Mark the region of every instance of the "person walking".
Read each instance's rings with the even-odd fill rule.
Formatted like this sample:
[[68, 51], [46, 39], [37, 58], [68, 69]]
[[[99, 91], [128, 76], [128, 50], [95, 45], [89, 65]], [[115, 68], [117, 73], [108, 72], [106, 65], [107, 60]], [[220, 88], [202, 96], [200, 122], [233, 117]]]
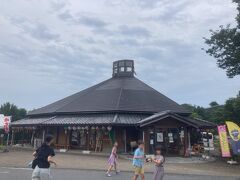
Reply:
[[46, 135], [45, 141], [44, 142], [41, 146], [41, 147], [36, 150], [33, 154], [33, 155], [35, 158], [33, 162], [33, 167], [34, 169], [32, 175], [32, 180], [51, 180], [52, 178], [50, 171], [50, 164], [54, 164], [56, 167], [56, 163], [53, 159], [53, 158], [55, 155], [54, 149], [50, 146], [53, 144], [54, 140], [53, 136], [51, 135]]
[[106, 175], [109, 177], [111, 177], [111, 173], [113, 166], [117, 175], [119, 172], [117, 168], [117, 161], [118, 157], [117, 152], [118, 144], [119, 143], [115, 142], [111, 152], [111, 154], [108, 160], [108, 165], [109, 165]]
[[161, 148], [157, 147], [156, 150], [155, 156], [152, 160], [153, 163], [155, 163], [155, 167], [153, 175], [153, 180], [163, 180], [164, 174], [164, 169], [163, 165], [165, 161], [165, 159], [161, 152]]
[[145, 160], [144, 151], [144, 142], [142, 141], [138, 141], [138, 148], [135, 150], [133, 159], [134, 173], [133, 180], [137, 180], [140, 175], [141, 179], [142, 180], [144, 180], [145, 179], [144, 174], [144, 158]]

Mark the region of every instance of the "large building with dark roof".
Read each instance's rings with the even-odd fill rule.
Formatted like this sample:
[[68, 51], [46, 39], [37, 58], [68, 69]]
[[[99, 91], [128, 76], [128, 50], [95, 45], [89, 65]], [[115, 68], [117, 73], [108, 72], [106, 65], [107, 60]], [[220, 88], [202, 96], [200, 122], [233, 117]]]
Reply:
[[191, 133], [198, 132], [195, 130], [214, 128], [215, 124], [203, 120], [191, 118], [191, 113], [175, 102], [154, 89], [135, 77], [134, 60], [120, 60], [113, 63], [113, 73], [111, 78], [96, 85], [41, 108], [29, 112], [26, 118], [12, 123], [12, 127], [14, 132], [26, 130], [32, 133], [31, 141], [43, 138], [46, 133], [53, 133], [56, 137], [56, 148], [79, 149], [95, 151], [104, 151], [109, 149], [114, 141], [118, 141], [120, 151], [127, 152], [131, 150], [137, 140], [142, 139], [145, 141], [145, 149], [146, 153], [152, 153], [156, 146], [160, 146], [168, 153], [183, 155], [191, 144]]

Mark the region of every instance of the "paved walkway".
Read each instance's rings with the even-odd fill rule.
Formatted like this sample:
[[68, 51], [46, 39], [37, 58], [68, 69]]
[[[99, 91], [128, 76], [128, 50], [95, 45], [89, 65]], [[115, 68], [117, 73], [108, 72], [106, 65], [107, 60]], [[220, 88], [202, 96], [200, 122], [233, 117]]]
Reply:
[[[133, 173], [125, 172], [121, 172], [117, 175], [113, 174], [111, 178], [107, 177], [106, 178], [105, 172], [101, 171], [92, 171], [92, 169], [90, 174], [88, 170], [80, 170], [58, 169], [53, 169], [52, 172], [53, 178], [56, 180], [97, 180], [107, 180], [105, 179], [114, 180], [128, 180], [132, 179]], [[32, 170], [28, 169], [2, 168], [0, 168], [0, 180], [26, 180], [31, 179], [31, 176]], [[198, 175], [200, 176], [194, 175], [171, 175], [167, 174], [164, 178], [164, 180], [217, 180], [238, 180], [240, 179], [236, 177], [206, 176]], [[148, 173], [145, 174], [145, 179], [147, 180], [151, 180], [152, 178], [152, 174]]]
[[[166, 161], [165, 167], [166, 173], [171, 174], [191, 174], [202, 175], [225, 176], [234, 176], [240, 177], [240, 166], [238, 165], [232, 166], [222, 162], [195, 163], [173, 163]], [[57, 168], [62, 169], [73, 169], [94, 170], [106, 170], [106, 157], [100, 156], [82, 155], [57, 153], [56, 160], [58, 164]], [[32, 158], [32, 152], [28, 151], [13, 151], [6, 153], [0, 153], [0, 167], [26, 167], [28, 163]], [[122, 171], [132, 171], [132, 166], [130, 160], [123, 159], [119, 159], [119, 169]], [[145, 168], [146, 172], [152, 172], [153, 168], [153, 164], [147, 163]]]

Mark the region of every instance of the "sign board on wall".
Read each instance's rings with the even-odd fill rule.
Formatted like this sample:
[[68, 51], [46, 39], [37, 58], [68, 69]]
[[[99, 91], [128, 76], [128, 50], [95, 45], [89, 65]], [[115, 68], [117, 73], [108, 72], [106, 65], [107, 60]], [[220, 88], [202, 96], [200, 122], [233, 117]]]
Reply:
[[173, 137], [173, 133], [168, 133], [169, 143], [173, 143], [174, 141]]
[[163, 142], [164, 141], [163, 138], [163, 133], [157, 133], [157, 142]]
[[154, 144], [154, 140], [152, 139], [150, 139], [150, 145], [153, 145]]

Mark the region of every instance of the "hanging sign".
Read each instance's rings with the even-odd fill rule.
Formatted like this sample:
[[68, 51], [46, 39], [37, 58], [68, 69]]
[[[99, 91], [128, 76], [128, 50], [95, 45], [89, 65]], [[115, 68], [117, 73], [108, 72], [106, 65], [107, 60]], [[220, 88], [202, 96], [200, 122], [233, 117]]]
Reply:
[[5, 133], [9, 133], [9, 128], [11, 121], [11, 116], [5, 116], [4, 119], [4, 129]]
[[230, 152], [230, 150], [227, 137], [226, 125], [220, 125], [219, 127], [218, 125], [218, 130], [220, 142], [222, 154], [222, 157], [231, 157]]

